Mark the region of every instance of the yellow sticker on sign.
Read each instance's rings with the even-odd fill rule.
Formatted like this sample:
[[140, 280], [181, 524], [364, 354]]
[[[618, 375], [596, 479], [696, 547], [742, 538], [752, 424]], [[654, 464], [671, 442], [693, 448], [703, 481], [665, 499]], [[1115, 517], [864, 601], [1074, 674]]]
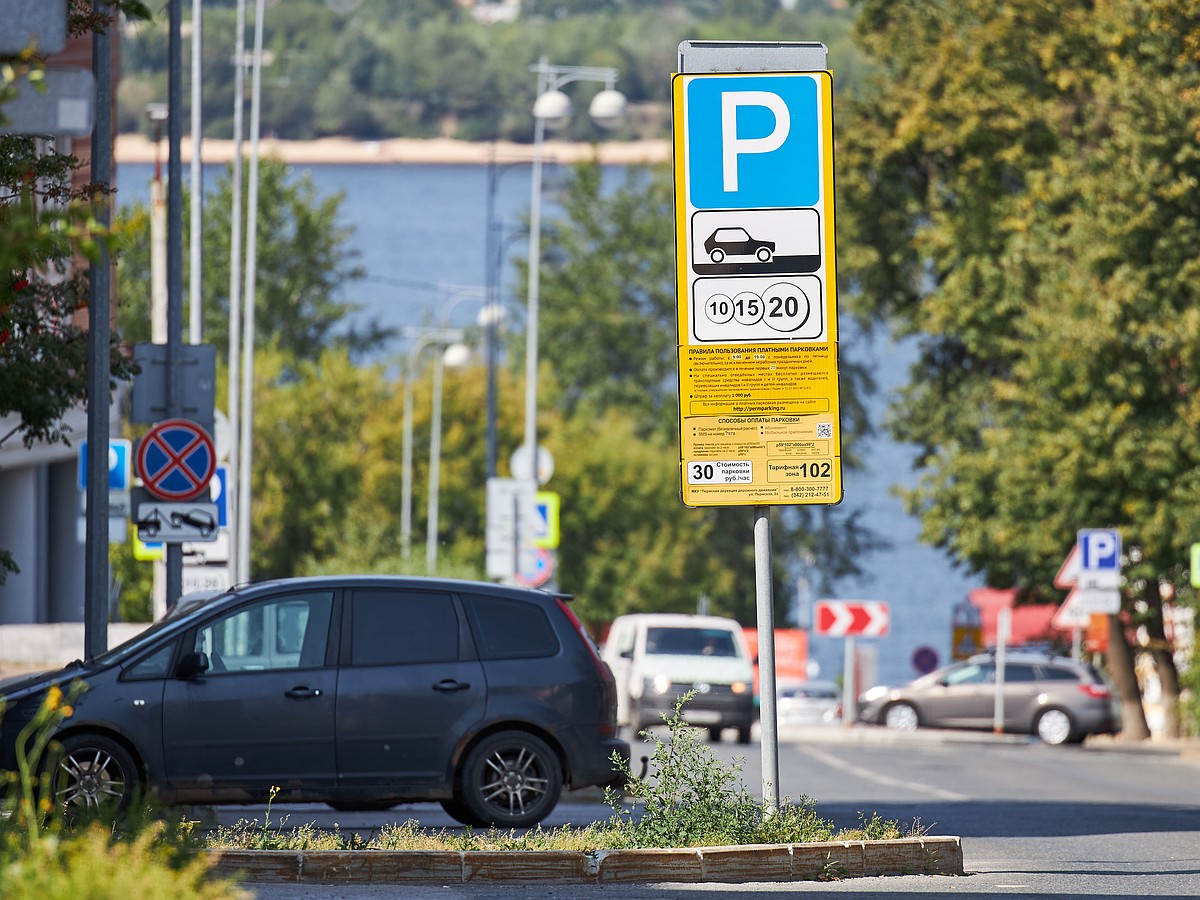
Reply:
[[683, 502], [692, 506], [838, 503], [842, 498], [833, 214], [832, 80], [829, 72], [676, 75], [673, 83], [680, 441]]

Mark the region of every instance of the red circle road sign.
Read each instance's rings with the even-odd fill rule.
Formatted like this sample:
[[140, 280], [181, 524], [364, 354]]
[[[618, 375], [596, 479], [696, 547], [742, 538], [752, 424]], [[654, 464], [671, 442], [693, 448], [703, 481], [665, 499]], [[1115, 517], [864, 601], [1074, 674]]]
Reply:
[[191, 421], [183, 419], [169, 419], [154, 425], [138, 443], [136, 455], [136, 467], [146, 489], [156, 498], [169, 501], [186, 501], [195, 499], [207, 493], [216, 468], [216, 454], [212, 439], [202, 427]]

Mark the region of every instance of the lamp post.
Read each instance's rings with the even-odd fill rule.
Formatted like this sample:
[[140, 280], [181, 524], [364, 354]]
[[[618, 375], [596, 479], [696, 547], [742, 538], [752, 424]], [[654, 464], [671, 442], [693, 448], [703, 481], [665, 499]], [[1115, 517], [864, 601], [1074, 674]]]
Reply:
[[498, 354], [498, 342], [497, 329], [503, 318], [500, 302], [500, 277], [507, 241], [503, 238], [501, 225], [496, 220], [496, 199], [501, 175], [524, 163], [513, 162], [499, 163], [496, 158], [495, 145], [490, 147], [488, 169], [488, 190], [486, 207], [485, 260], [485, 280], [489, 317], [485, 323], [487, 340], [487, 363], [486, 476], [489, 480], [497, 475], [497, 397], [496, 370]]
[[[434, 364], [433, 407], [431, 426], [426, 551], [427, 573], [432, 574], [436, 571], [438, 544], [442, 391], [443, 366], [457, 367], [467, 364], [471, 351], [459, 341], [446, 347], [443, 353], [436, 358]], [[499, 308], [494, 304], [487, 287], [465, 286], [454, 286], [443, 283], [439, 285], [440, 297], [438, 307], [440, 330], [446, 333], [453, 309], [466, 302], [484, 302], [476, 322], [487, 329], [489, 340], [489, 363], [496, 329], [503, 317]], [[489, 381], [489, 394], [495, 385]]]
[[401, 544], [403, 557], [406, 561], [411, 557], [412, 501], [413, 409], [414, 386], [420, 355], [425, 349], [432, 346], [448, 346], [461, 341], [462, 332], [454, 329], [431, 329], [418, 333], [408, 353], [407, 368], [403, 405], [402, 452]]
[[[560, 89], [571, 82], [586, 81], [603, 83], [606, 88], [596, 94], [589, 107], [589, 114], [598, 125], [607, 128], [614, 127], [624, 114], [625, 97], [614, 88], [618, 75], [617, 69], [550, 65], [544, 57], [530, 70], [537, 74], [537, 95], [533, 108], [535, 123], [531, 185], [529, 255], [527, 294], [525, 409], [524, 424], [524, 442], [531, 471], [527, 474], [535, 488], [538, 482], [537, 419], [538, 333], [539, 303], [541, 207], [543, 147], [546, 127], [558, 127], [568, 122], [571, 112], [570, 99]], [[529, 549], [523, 535], [520, 544], [523, 551]], [[513, 473], [514, 477], [521, 478], [523, 473]]]
[[168, 104], [163, 102], [153, 102], [146, 105], [146, 116], [153, 125], [154, 135], [155, 158], [150, 195], [151, 256], [151, 339], [156, 344], [167, 344], [167, 321], [166, 219], [167, 213], [163, 186], [160, 148], [163, 124], [168, 120], [169, 112]]

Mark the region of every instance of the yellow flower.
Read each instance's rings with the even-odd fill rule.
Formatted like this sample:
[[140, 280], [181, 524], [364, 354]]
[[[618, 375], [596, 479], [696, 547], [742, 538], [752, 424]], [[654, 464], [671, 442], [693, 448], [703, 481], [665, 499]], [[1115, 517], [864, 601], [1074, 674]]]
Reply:
[[58, 686], [54, 686], [49, 691], [46, 697], [45, 704], [46, 708], [50, 710], [57, 710], [62, 701], [63, 694], [61, 690]]
[[70, 718], [73, 714], [73, 707], [69, 705], [62, 706], [61, 714], [63, 718]]

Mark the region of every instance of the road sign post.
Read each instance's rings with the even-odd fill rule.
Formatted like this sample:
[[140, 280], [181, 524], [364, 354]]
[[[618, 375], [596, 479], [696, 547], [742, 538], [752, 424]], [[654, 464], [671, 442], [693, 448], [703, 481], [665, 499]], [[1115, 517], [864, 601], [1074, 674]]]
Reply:
[[683, 41], [672, 89], [676, 229], [677, 317], [682, 501], [689, 506], [752, 506], [761, 705], [763, 801], [769, 817], [779, 803], [779, 779], [772, 578], [769, 506], [839, 502], [842, 496], [837, 388], [837, 335], [833, 252], [832, 85], [824, 44]]
[[843, 722], [846, 727], [853, 726], [857, 716], [857, 695], [862, 686], [857, 684], [855, 637], [883, 637], [888, 633], [890, 625], [890, 607], [885, 601], [844, 601], [822, 600], [814, 603], [813, 630], [817, 636], [845, 637], [843, 693]]
[[1077, 535], [1077, 540], [1055, 576], [1053, 583], [1057, 588], [1068, 590], [1068, 594], [1051, 621], [1051, 626], [1057, 629], [1072, 632], [1072, 655], [1078, 659], [1081, 654], [1081, 634], [1092, 625], [1095, 616], [1118, 613], [1120, 608], [1121, 548], [1120, 533], [1112, 529], [1081, 529]]

